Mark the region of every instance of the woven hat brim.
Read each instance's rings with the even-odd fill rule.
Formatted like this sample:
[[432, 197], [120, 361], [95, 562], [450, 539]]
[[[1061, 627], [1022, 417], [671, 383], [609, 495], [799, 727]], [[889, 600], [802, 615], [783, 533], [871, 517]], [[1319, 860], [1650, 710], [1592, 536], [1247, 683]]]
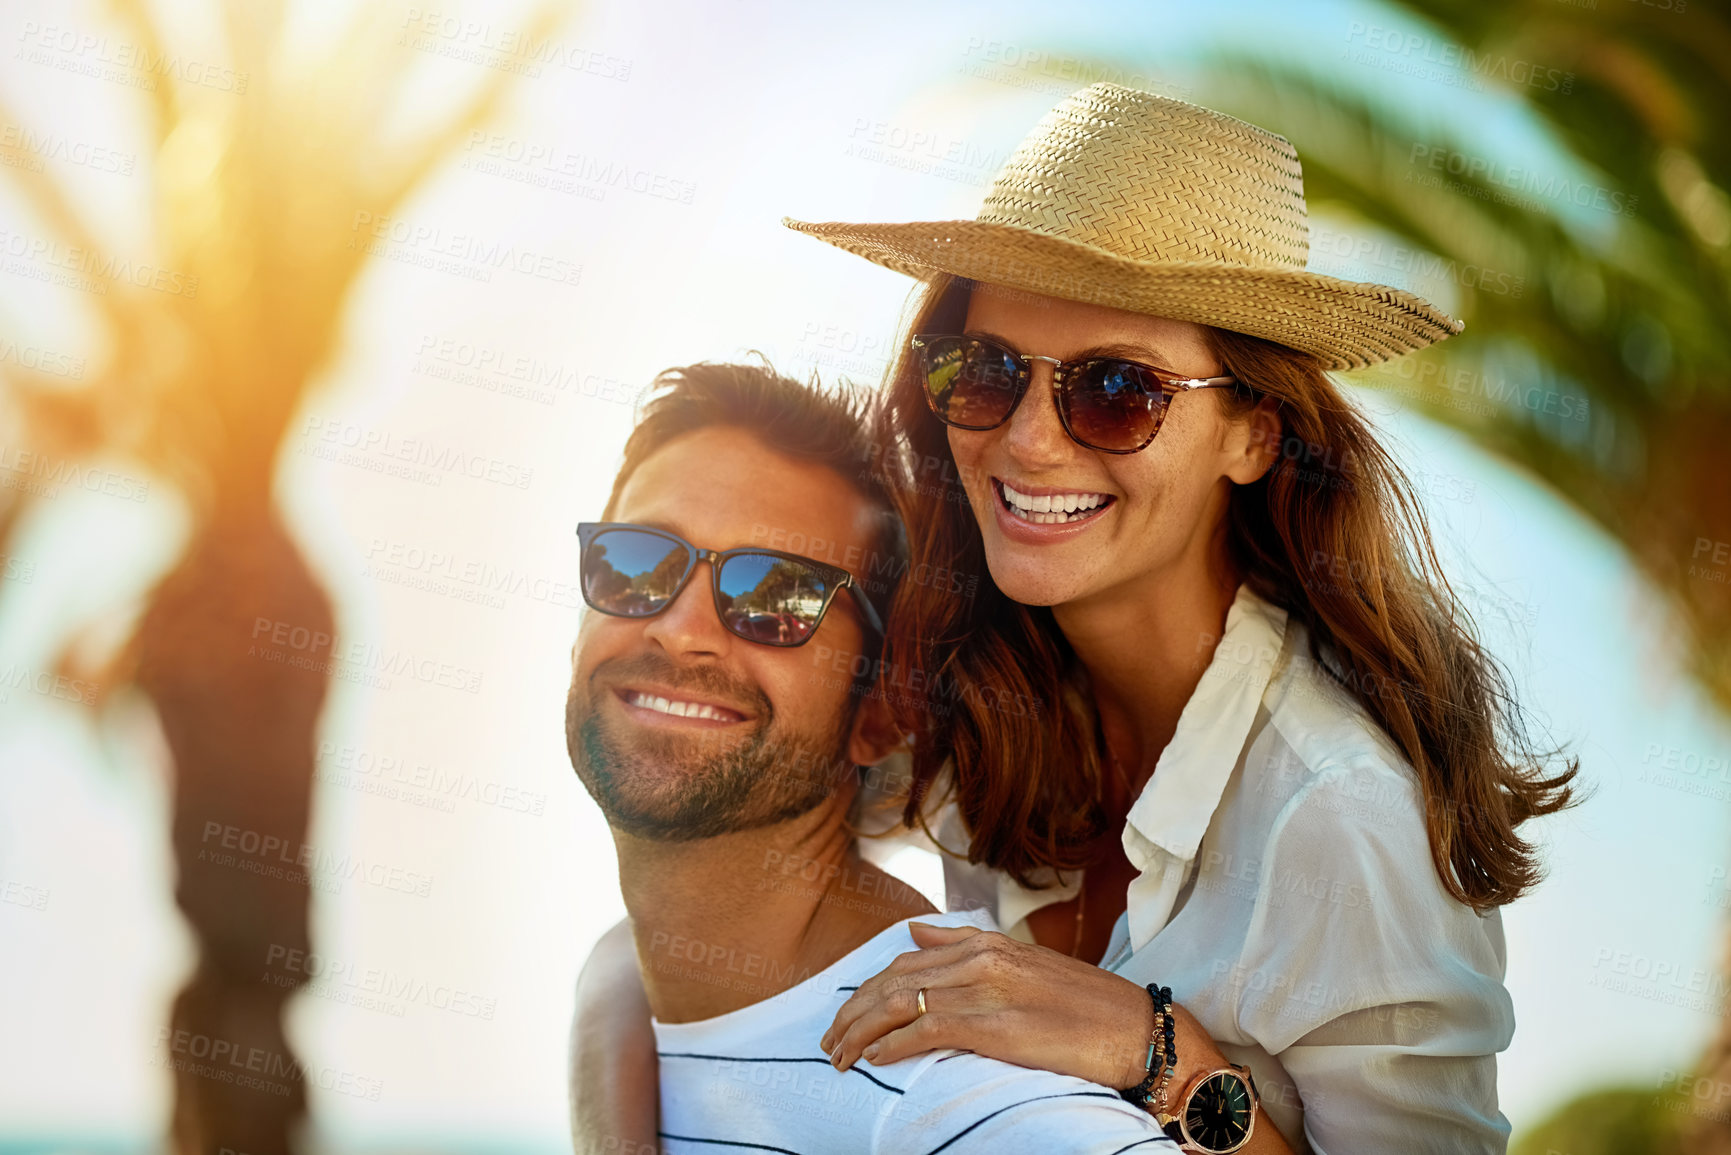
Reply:
[[1305, 271], [1246, 267], [1214, 262], [1143, 262], [1113, 254], [1084, 243], [1015, 226], [964, 220], [884, 224], [814, 223], [783, 218], [784, 225], [896, 271], [921, 279], [940, 273], [1044, 295], [1203, 324], [1267, 339], [1318, 356], [1329, 370], [1362, 369], [1423, 348], [1458, 333], [1464, 326], [1423, 298], [1388, 285], [1348, 281]]

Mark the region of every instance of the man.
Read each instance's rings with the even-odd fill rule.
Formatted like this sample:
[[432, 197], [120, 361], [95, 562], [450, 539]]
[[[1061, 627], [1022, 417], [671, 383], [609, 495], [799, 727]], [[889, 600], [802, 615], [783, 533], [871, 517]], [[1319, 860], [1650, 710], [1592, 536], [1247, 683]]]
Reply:
[[[848, 820], [860, 790], [859, 769], [882, 762], [900, 743], [870, 695], [872, 657], [904, 545], [884, 492], [874, 483], [866, 440], [850, 404], [751, 366], [701, 365], [668, 373], [630, 441], [602, 522], [582, 526], [585, 615], [576, 646], [567, 714], [568, 747], [579, 776], [609, 821], [659, 1065], [661, 1148], [676, 1153], [737, 1149], [802, 1152], [1149, 1151], [1172, 1146], [1150, 1117], [1101, 1086], [949, 1050], [877, 1068], [865, 1060], [839, 1073], [815, 1043], [850, 990], [913, 946], [907, 922], [990, 927], [982, 915], [939, 914], [914, 890], [865, 866]], [[581, 1143], [629, 1153], [637, 1136], [588, 1132]], [[630, 1002], [616, 995], [580, 1005], [576, 1044], [583, 1050], [583, 1016]]]

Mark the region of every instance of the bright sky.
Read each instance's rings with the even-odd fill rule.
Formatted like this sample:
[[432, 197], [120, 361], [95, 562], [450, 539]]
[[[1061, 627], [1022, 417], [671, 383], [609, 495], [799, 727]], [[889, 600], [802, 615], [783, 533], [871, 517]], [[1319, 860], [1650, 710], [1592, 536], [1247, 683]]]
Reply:
[[[361, 281], [341, 354], [287, 445], [280, 480], [298, 532], [336, 597], [344, 637], [481, 672], [478, 694], [398, 677], [386, 688], [336, 682], [323, 729], [334, 761], [351, 760], [350, 784], [321, 787], [313, 836], [318, 845], [433, 877], [426, 897], [353, 883], [315, 898], [315, 939], [327, 957], [496, 999], [490, 1020], [411, 1003], [396, 1014], [303, 996], [292, 1012], [292, 1034], [309, 1061], [383, 1082], [377, 1101], [315, 1093], [319, 1124], [342, 1145], [562, 1150], [566, 1142], [564, 1071], [571, 982], [594, 937], [620, 915], [610, 840], [565, 758], [561, 715], [577, 613], [555, 586], [576, 574], [575, 522], [597, 514], [631, 419], [631, 392], [666, 366], [766, 351], [780, 369], [876, 381], [906, 295], [904, 279], [780, 228], [778, 218], [880, 220], [970, 217], [997, 166], [1035, 119], [1072, 87], [1063, 59], [1102, 55], [1179, 92], [1208, 45], [1336, 58], [1376, 28], [1409, 27], [1366, 4], [1303, 4], [969, 5], [627, 4], [589, 8], [561, 39], [594, 72], [554, 68], [524, 81], [499, 135], [462, 152], [404, 209], [399, 230], [515, 245], [577, 274], [577, 285], [495, 268], [487, 282], [417, 264], [424, 245], [398, 243]], [[1519, 1130], [1571, 1095], [1607, 1079], [1644, 1083], [1692, 1058], [1721, 1005], [1637, 976], [1692, 975], [1715, 965], [1721, 939], [1726, 805], [1642, 780], [1668, 759], [1731, 762], [1731, 734], [1679, 672], [1662, 612], [1610, 543], [1543, 490], [1382, 396], [1365, 398], [1425, 488], [1464, 582], [1480, 592], [1493, 641], [1541, 717], [1577, 747], [1597, 795], [1542, 831], [1553, 876], [1536, 895], [1504, 913], [1519, 1030], [1499, 1069], [1504, 1109]], [[0, 1017], [13, 1044], [0, 1059], [0, 1148], [149, 1144], [165, 1127], [169, 1102], [155, 1034], [190, 958], [172, 906], [162, 763], [145, 710], [122, 710], [100, 731], [64, 702], [0, 688], [0, 898]], [[0, 668], [37, 668], [61, 623], [132, 598], [171, 559], [180, 518], [165, 485], [140, 502], [65, 492], [32, 525], [0, 597]], [[134, 177], [47, 162], [121, 236], [149, 188], [128, 89], [69, 71], [48, 60], [5, 52], [0, 91], [27, 123], [139, 155]], [[1531, 127], [1496, 96], [1349, 63], [1339, 68], [1422, 115], [1473, 125], [1486, 149], [1536, 156]], [[313, 455], [323, 437], [420, 439], [491, 459], [504, 483], [447, 475], [437, 487]], [[390, 758], [429, 764], [530, 801], [531, 813], [461, 798], [449, 812], [368, 791], [369, 767]], [[0, 279], [0, 335], [81, 350], [70, 291], [37, 290], [9, 267]], [[23, 0], [0, 19], [0, 41], [16, 46], [50, 24], [101, 33], [95, 6]], [[491, 605], [416, 587], [417, 579], [475, 564], [526, 579]], [[422, 52], [417, 97], [435, 102], [483, 75], [478, 65]], [[559, 370], [571, 388], [524, 398], [487, 366], [523, 358]], [[614, 165], [628, 183], [527, 184], [526, 148], [583, 172]], [[15, 202], [0, 199], [0, 228], [14, 228]]]

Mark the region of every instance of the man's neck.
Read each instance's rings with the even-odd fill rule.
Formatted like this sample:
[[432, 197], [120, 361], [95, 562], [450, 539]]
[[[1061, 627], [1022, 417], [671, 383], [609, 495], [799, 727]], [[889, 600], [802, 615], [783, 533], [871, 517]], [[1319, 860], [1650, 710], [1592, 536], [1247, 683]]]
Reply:
[[684, 843], [650, 841], [615, 831], [621, 886], [631, 919], [643, 978], [652, 1013], [663, 1022], [689, 1022], [713, 1017], [764, 1000], [810, 978], [894, 923], [936, 909], [911, 887], [862, 861], [839, 806], [827, 803], [806, 816], [773, 826]]

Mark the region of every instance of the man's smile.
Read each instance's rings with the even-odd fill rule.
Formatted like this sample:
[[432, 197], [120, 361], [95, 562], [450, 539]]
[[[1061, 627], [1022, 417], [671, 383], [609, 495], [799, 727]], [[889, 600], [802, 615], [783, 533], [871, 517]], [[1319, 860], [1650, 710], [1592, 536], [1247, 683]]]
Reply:
[[673, 726], [681, 728], [719, 729], [734, 726], [749, 720], [744, 713], [715, 701], [692, 695], [688, 692], [650, 686], [617, 688], [612, 691], [624, 707], [627, 717], [641, 724], [662, 727]]

